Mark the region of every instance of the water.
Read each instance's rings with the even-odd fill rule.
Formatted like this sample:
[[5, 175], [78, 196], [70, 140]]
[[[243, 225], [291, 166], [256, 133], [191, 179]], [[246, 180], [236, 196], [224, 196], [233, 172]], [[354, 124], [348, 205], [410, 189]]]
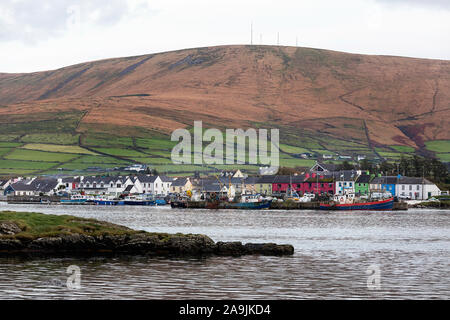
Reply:
[[[225, 257], [212, 257], [197, 259], [154, 258], [142, 256], [128, 257], [70, 258], [46, 259], [0, 258], [0, 299], [161, 299], [436, 299], [450, 299], [450, 210], [415, 210], [391, 212], [330, 212], [308, 211], [253, 211], [172, 209], [168, 207], [115, 207], [79, 206], [11, 205], [0, 202], [0, 210], [30, 211], [54, 214], [67, 214], [98, 219], [125, 225], [135, 229], [159, 232], [203, 233], [209, 236], [215, 241], [269, 242], [293, 244], [295, 248], [294, 256], [280, 257], [246, 256], [237, 258]], [[67, 277], [66, 268], [71, 265], [78, 265], [81, 271], [81, 289], [69, 290], [66, 284]], [[380, 286], [371, 291], [367, 288], [368, 276], [367, 269], [373, 265], [380, 270]]]

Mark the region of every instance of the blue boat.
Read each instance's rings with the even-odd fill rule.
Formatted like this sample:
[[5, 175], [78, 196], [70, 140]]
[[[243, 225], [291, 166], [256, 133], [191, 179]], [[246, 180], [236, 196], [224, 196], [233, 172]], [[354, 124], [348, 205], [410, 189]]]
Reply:
[[94, 204], [97, 205], [108, 205], [112, 206], [113, 205], [117, 205], [119, 201], [115, 200], [108, 200], [100, 199], [97, 199], [93, 200]]
[[393, 210], [394, 200], [392, 196], [391, 198], [383, 200], [374, 201], [368, 202], [342, 203], [343, 204], [337, 203], [329, 203], [331, 204], [324, 203], [320, 203], [320, 210]]
[[156, 205], [156, 202], [153, 200], [124, 200], [124, 205], [130, 205], [147, 206], [152, 206]]
[[81, 204], [87, 202], [88, 199], [84, 196], [80, 195], [75, 195], [68, 199], [62, 199], [61, 198], [60, 203], [65, 204]]
[[155, 200], [156, 204], [157, 205], [165, 205], [168, 203], [163, 199], [157, 199]]
[[81, 204], [86, 202], [88, 200], [86, 199], [61, 199], [60, 202], [64, 204]]

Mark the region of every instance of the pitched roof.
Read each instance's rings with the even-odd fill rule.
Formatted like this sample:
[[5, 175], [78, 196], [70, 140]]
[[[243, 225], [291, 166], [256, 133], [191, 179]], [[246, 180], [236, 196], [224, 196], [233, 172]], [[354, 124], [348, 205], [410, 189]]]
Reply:
[[396, 176], [378, 176], [380, 177], [376, 177], [369, 183], [374, 184], [397, 184], [398, 177]]
[[163, 175], [161, 175], [159, 176], [163, 183], [164, 182], [173, 182], [173, 178]]
[[185, 186], [188, 180], [187, 178], [178, 178], [174, 180], [173, 179], [172, 186]]
[[357, 178], [356, 183], [369, 183], [372, 177], [371, 176], [366, 174], [363, 174], [361, 175]]
[[147, 183], [154, 183], [155, 181], [158, 177], [159, 176], [142, 175], [138, 175], [137, 178], [140, 182]]
[[421, 177], [411, 177], [401, 176], [398, 180], [398, 184], [433, 184], [433, 183], [426, 179], [424, 179]]
[[[310, 169], [311, 172], [318, 171], [336, 171], [338, 168], [339, 167], [335, 164], [328, 164], [317, 161], [315, 165]], [[313, 170], [313, 169], [317, 164], [318, 168], [322, 168], [324, 170]]]
[[278, 175], [280, 176], [275, 176], [273, 183], [301, 183], [305, 181], [305, 175], [290, 175], [292, 176], [286, 175]]
[[272, 184], [276, 176], [274, 175], [263, 175], [257, 179], [257, 183], [260, 184]]

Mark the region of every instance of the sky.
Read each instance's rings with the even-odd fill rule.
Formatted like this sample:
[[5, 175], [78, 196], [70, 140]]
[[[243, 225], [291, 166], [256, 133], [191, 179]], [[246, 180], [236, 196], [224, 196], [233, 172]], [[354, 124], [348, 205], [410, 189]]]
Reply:
[[313, 47], [355, 53], [389, 55], [450, 60], [450, 0], [257, 0], [229, 0], [223, 1], [201, 0], [0, 0], [0, 72], [14, 73], [50, 70], [84, 62], [109, 58], [131, 56], [189, 48], [220, 45], [251, 44], [253, 27], [253, 44]]

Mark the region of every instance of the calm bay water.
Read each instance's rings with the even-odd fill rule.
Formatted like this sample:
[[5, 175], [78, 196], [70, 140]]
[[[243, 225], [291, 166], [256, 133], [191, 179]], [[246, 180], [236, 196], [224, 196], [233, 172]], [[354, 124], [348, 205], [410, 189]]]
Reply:
[[[295, 255], [287, 257], [246, 256], [237, 258], [213, 257], [197, 259], [180, 259], [154, 258], [142, 256], [130, 257], [71, 258], [46, 259], [0, 258], [0, 299], [221, 299], [450, 299], [450, 210], [410, 210], [406, 212], [344, 212], [288, 211], [194, 210], [165, 207], [115, 207], [79, 206], [11, 205], [0, 202], [0, 210], [29, 211], [53, 214], [67, 214], [98, 219], [128, 226], [134, 229], [159, 232], [203, 233], [209, 236], [215, 241], [269, 242], [293, 244], [295, 248]], [[66, 268], [76, 264], [81, 270], [81, 289], [68, 290]], [[367, 288], [367, 268], [374, 264], [380, 269], [380, 288], [372, 291]]]

